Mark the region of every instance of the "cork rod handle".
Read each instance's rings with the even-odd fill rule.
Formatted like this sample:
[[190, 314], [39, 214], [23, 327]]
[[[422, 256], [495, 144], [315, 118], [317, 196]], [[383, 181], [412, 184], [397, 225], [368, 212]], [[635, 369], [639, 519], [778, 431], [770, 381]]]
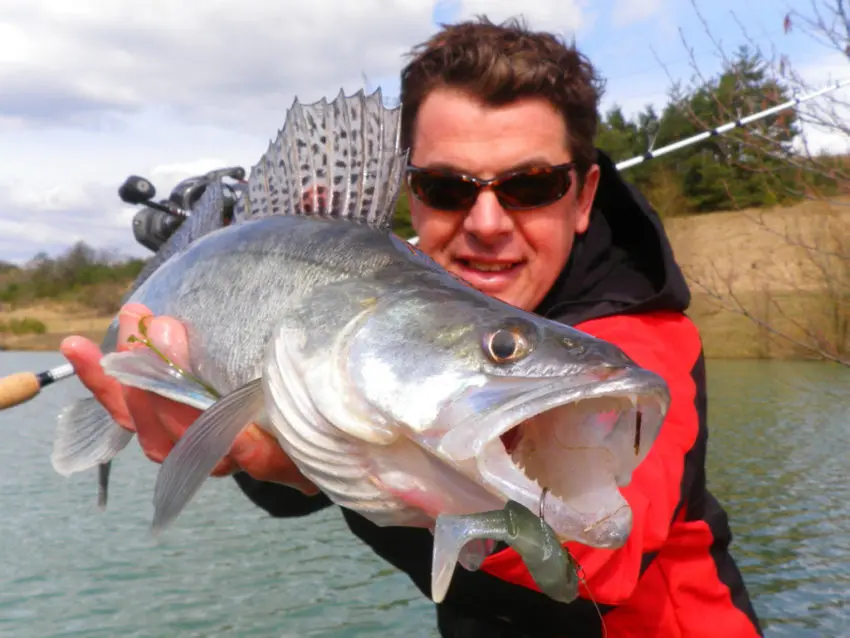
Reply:
[[37, 373], [27, 372], [15, 373], [0, 379], [0, 411], [33, 399], [45, 387], [51, 384], [75, 375], [73, 367], [68, 363], [54, 368]]
[[29, 400], [36, 396], [41, 391], [41, 384], [37, 374], [30, 372], [19, 372], [0, 379], [0, 410], [12, 407]]

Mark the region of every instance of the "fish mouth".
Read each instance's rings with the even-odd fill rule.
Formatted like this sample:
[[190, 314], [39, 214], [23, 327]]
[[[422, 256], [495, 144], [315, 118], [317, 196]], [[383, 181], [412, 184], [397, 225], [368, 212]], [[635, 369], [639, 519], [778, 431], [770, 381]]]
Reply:
[[614, 549], [625, 544], [632, 527], [632, 511], [618, 488], [629, 484], [634, 471], [645, 458], [658, 434], [669, 404], [667, 384], [656, 374], [642, 369], [609, 369], [575, 379], [491, 378], [481, 386], [469, 389], [440, 412], [440, 422], [456, 424], [441, 438], [437, 452], [458, 466], [475, 472], [493, 494], [516, 502], [541, 515], [562, 541], [576, 541], [593, 547]]

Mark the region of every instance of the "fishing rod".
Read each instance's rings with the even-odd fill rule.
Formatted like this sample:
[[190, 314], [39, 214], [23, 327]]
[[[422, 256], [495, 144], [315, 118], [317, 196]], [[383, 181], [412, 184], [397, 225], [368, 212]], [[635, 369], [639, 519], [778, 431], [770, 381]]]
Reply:
[[796, 97], [775, 106], [692, 136], [653, 151], [648, 151], [642, 155], [615, 164], [618, 170], [625, 170], [651, 159], [659, 157], [717, 135], [721, 135], [731, 130], [742, 127], [748, 124], [820, 96], [849, 84], [850, 78], [846, 78], [811, 93]]
[[4, 378], [0, 379], [0, 410], [14, 406], [29, 400], [36, 396], [42, 389], [56, 382], [75, 375], [73, 367], [69, 364], [65, 364], [39, 373], [25, 372], [15, 373]]
[[[700, 133], [655, 150], [650, 150], [640, 155], [616, 164], [616, 169], [621, 171], [735, 129], [816, 98], [850, 84], [850, 77], [830, 84], [821, 89], [796, 97], [769, 108]], [[241, 169], [230, 168], [212, 172], [201, 178], [190, 178], [174, 188], [170, 204], [153, 205], [151, 201], [154, 192], [153, 185], [142, 178], [131, 176], [119, 190], [120, 197], [128, 203], [145, 203], [148, 207], [165, 211], [177, 216], [185, 216], [186, 212], [176, 205], [174, 199], [187, 208], [194, 197], [198, 195], [197, 184], [205, 179], [235, 176], [230, 173]], [[67, 364], [39, 373], [25, 372], [13, 374], [0, 380], [0, 411], [32, 399], [45, 387], [75, 374], [71, 366]], [[408, 242], [415, 245], [419, 237], [412, 237]], [[235, 179], [244, 181], [244, 172]]]

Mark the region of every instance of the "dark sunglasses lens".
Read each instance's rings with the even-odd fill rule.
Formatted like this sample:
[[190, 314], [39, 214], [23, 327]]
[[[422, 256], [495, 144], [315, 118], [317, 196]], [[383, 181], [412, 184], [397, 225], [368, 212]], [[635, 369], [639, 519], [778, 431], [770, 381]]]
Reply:
[[545, 206], [553, 203], [565, 195], [569, 189], [571, 182], [569, 171], [555, 169], [537, 172], [531, 172], [519, 174], [504, 181], [497, 187], [498, 197], [504, 206], [512, 208], [531, 208]]
[[456, 177], [438, 174], [422, 172], [415, 172], [410, 174], [409, 181], [410, 186], [415, 196], [428, 206], [435, 209], [452, 211], [472, 207], [476, 197], [476, 186], [472, 183], [468, 182]]

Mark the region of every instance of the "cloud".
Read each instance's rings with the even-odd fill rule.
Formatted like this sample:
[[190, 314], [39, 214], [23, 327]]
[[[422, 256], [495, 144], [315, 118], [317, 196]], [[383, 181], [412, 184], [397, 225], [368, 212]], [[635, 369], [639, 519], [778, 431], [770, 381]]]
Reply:
[[296, 93], [306, 102], [337, 93], [342, 86], [349, 92], [362, 88], [364, 75], [391, 95], [397, 92], [397, 76], [409, 47], [432, 33], [434, 15], [441, 12], [459, 20], [482, 12], [498, 22], [521, 11], [534, 26], [573, 34], [585, 24], [579, 0], [566, 0], [558, 6], [546, 0], [530, 0], [520, 5], [469, 0], [441, 4], [426, 0], [382, 0], [286, 2], [271, 0], [244, 0], [237, 9], [225, 1], [154, 0], [140, 4], [102, 0], [40, 0], [7, 0], [0, 21], [0, 125], [7, 129], [53, 125], [92, 127], [99, 115], [132, 116], [154, 107], [168, 110], [182, 122], [202, 121], [256, 133], [275, 127]]
[[225, 1], [155, 0], [140, 4], [102, 0], [40, 0], [6, 0], [0, 20], [0, 133], [15, 152], [0, 157], [0, 186], [0, 258], [21, 262], [43, 249], [53, 253], [81, 239], [97, 247], [113, 248], [129, 254], [147, 254], [135, 244], [129, 224], [135, 210], [119, 201], [116, 190], [129, 173], [150, 177], [163, 198], [180, 179], [223, 165], [252, 165], [264, 151], [296, 94], [303, 102], [336, 95], [340, 88], [351, 94], [365, 85], [380, 86], [389, 98], [398, 94], [398, 75], [409, 47], [433, 34], [435, 16], [454, 20], [484, 13], [497, 22], [521, 12], [533, 27], [571, 33], [588, 25], [581, 0], [569, 0], [557, 7], [546, 0], [530, 0], [519, 6], [507, 2], [404, 0], [277, 2], [273, 0], [246, 0], [237, 6]]
[[[381, 86], [387, 98], [397, 96], [399, 72], [409, 47], [433, 34], [435, 21], [449, 22], [483, 13], [496, 22], [522, 13], [532, 28], [551, 30], [569, 39], [575, 35], [597, 65], [604, 65], [621, 78], [609, 84], [606, 105], [618, 100], [629, 111], [662, 101], [668, 83], [662, 73], [634, 73], [634, 63], [655, 69], [646, 45], [648, 18], [665, 18], [671, 5], [660, 0], [608, 0], [602, 4], [583, 0], [526, 0], [521, 3], [498, 0], [314, 0], [305, 3], [246, 0], [238, 5], [220, 0], [154, 0], [139, 4], [106, 0], [4, 0], [0, 21], [0, 131], [4, 149], [15, 149], [0, 155], [0, 259], [23, 262], [42, 249], [54, 254], [81, 239], [98, 248], [109, 248], [131, 255], [149, 254], [135, 243], [129, 223], [136, 209], [122, 204], [115, 191], [129, 173], [149, 177], [163, 198], [179, 180], [224, 165], [251, 166], [262, 154], [296, 95], [303, 101], [335, 96], [341, 87], [349, 94], [365, 86]], [[612, 39], [611, 23], [623, 25]]]
[[22, 263], [32, 258], [36, 252], [43, 251], [54, 254], [81, 240], [101, 248], [124, 254], [144, 255], [133, 239], [130, 224], [134, 210], [117, 199], [116, 189], [92, 183], [73, 187], [43, 188], [31, 188], [18, 183], [0, 183], [0, 260]]
[[23, 262], [42, 249], [54, 253], [81, 239], [95, 246], [143, 256], [147, 252], [135, 243], [129, 223], [135, 210], [118, 200], [116, 189], [129, 173], [151, 177], [163, 198], [180, 179], [223, 165], [252, 165], [265, 149], [296, 94], [305, 102], [362, 88], [364, 72], [372, 85], [382, 85], [386, 94], [395, 95], [403, 53], [433, 30], [431, 2], [424, 0], [362, 0], [342, 3], [329, 0], [279, 3], [272, 0], [246, 0], [238, 6], [218, 0], [203, 2], [156, 0], [140, 4], [90, 0], [68, 3], [63, 0], [6, 0], [0, 19], [0, 133], [9, 152], [0, 157], [0, 259]]
[[643, 21], [661, 12], [663, 0], [616, 0], [613, 8], [611, 12], [612, 21], [615, 26], [620, 27]]
[[125, 114], [164, 104], [183, 118], [217, 122], [232, 126], [267, 126], [272, 113], [279, 117], [296, 92], [307, 100], [335, 93], [344, 85], [349, 92], [361, 88], [363, 70], [376, 80], [397, 75], [402, 54], [431, 31], [432, 3], [421, 0], [359, 0], [355, 3], [320, 0], [281, 3], [273, 0], [244, 0], [236, 10], [234, 4], [213, 0], [201, 3], [154, 0], [140, 4], [95, 0], [46, 0], [36, 3], [17, 1], [0, 21], [0, 117], [39, 126], [49, 121], [73, 125], [75, 116], [96, 111]]
[[51, 124], [60, 121], [83, 124], [89, 115], [105, 109], [126, 112], [132, 109], [129, 105], [116, 102], [106, 102], [100, 95], [94, 95], [67, 78], [56, 77], [51, 74], [39, 77], [31, 76], [24, 72], [17, 73], [0, 71], [3, 78], [0, 87], [0, 117], [7, 124], [14, 124], [19, 126]]
[[521, 3], [508, 1], [478, 0], [459, 0], [453, 4], [454, 11], [450, 13], [452, 20], [468, 19], [480, 14], [486, 14], [492, 21], [497, 23], [512, 17], [524, 16], [530, 27], [569, 36], [589, 26], [582, 0], [561, 0], [557, 2], [550, 0], [525, 0]]

